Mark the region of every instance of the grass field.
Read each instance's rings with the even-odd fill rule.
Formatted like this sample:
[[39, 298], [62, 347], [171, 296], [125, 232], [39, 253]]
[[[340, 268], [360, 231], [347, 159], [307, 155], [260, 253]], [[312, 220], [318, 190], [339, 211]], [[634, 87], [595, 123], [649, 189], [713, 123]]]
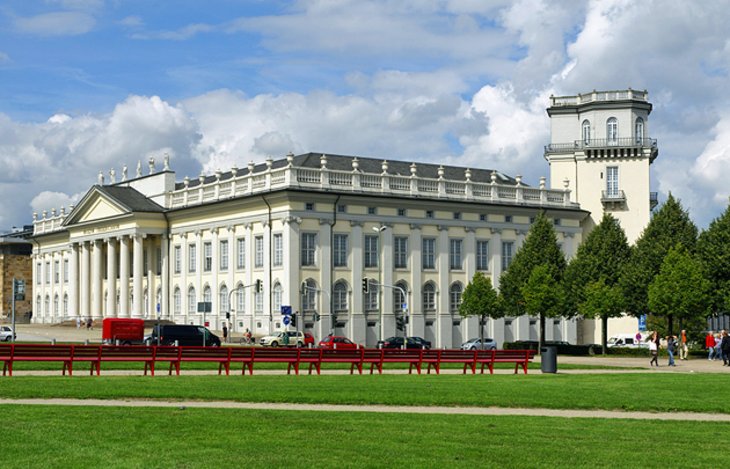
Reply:
[[0, 406], [4, 420], [0, 468], [148, 467], [405, 467], [612, 467], [625, 465], [627, 460], [637, 467], [661, 466], [668, 462], [677, 467], [722, 467], [726, 461], [726, 435], [730, 434], [730, 423], [675, 422], [521, 417], [503, 417], [274, 411], [258, 411], [211, 409], [112, 408], [31, 406]]
[[139, 376], [63, 377], [16, 376], [0, 380], [0, 398], [97, 398], [104, 399], [127, 398], [173, 400], [224, 400], [252, 402], [273, 402], [442, 406], [486, 406], [578, 409], [641, 410], [663, 412], [681, 411], [730, 413], [730, 374], [677, 374], [627, 373], [623, 374], [537, 375], [402, 375], [398, 374], [353, 376], [347, 375], [299, 376], [276, 375], [232, 376], [203, 375], [171, 377], [165, 376], [147, 377]]

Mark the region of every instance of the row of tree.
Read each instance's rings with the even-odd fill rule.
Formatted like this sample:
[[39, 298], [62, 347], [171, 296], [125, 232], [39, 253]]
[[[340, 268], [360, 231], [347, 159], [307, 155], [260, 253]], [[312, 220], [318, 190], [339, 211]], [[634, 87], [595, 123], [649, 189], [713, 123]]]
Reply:
[[708, 316], [730, 310], [730, 207], [698, 236], [698, 230], [678, 201], [670, 194], [667, 201], [655, 214], [634, 245], [629, 247], [625, 233], [616, 219], [608, 213], [581, 243], [574, 258], [567, 262], [558, 244], [553, 224], [542, 214], [536, 218], [522, 246], [505, 272], [501, 275], [499, 293], [492, 288], [491, 281], [480, 272], [476, 274], [464, 291], [460, 312], [463, 317], [479, 316], [481, 325], [486, 319], [527, 314], [540, 318], [540, 343], [545, 341], [545, 317], [568, 317], [601, 318], [603, 327], [602, 345], [605, 354], [608, 319], [625, 313], [634, 316], [648, 315], [650, 327], [664, 333], [673, 334], [675, 320], [681, 328], [705, 329]]

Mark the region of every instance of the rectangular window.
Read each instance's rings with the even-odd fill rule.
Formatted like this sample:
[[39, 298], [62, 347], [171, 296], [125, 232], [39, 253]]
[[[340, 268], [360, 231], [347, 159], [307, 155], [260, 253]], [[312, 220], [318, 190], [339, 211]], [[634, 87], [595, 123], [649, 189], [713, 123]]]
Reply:
[[36, 278], [36, 282], [37, 284], [41, 284], [42, 282], [42, 265], [41, 263], [37, 263], [36, 266], [36, 271], [37, 273]]
[[397, 212], [399, 217], [405, 217], [406, 215], [406, 209], [402, 208], [398, 208]]
[[364, 239], [364, 267], [371, 268], [378, 267], [378, 236], [366, 235]]
[[256, 292], [254, 293], [255, 303], [255, 312], [260, 313], [264, 312], [263, 311], [263, 292]]
[[368, 207], [367, 210], [368, 214], [371, 215], [375, 215], [377, 214], [377, 210], [376, 207]]
[[283, 235], [280, 233], [273, 235], [273, 266], [282, 266], [283, 262]]
[[423, 238], [422, 243], [422, 259], [423, 269], [435, 269], [435, 252], [436, 238]]
[[255, 262], [254, 266], [257, 268], [263, 267], [264, 263], [264, 241], [263, 236], [257, 236], [254, 238], [255, 250]]
[[334, 234], [333, 241], [334, 244], [333, 249], [333, 262], [335, 267], [347, 267], [348, 249], [348, 234]]
[[221, 240], [219, 243], [219, 271], [228, 271], [229, 265], [229, 246], [227, 240]]
[[245, 238], [238, 238], [236, 241], [237, 245], [236, 246], [236, 257], [237, 259], [236, 263], [236, 267], [239, 271], [245, 269]]
[[346, 205], [342, 204], [339, 204], [337, 208], [337, 211], [340, 213], [346, 213]]
[[316, 242], [316, 233], [302, 233], [301, 240], [301, 266], [315, 266]]
[[394, 237], [394, 268], [407, 268], [408, 250], [408, 237]]
[[502, 272], [506, 271], [512, 261], [514, 252], [514, 242], [508, 241], [502, 243]]
[[46, 284], [50, 284], [51, 282], [51, 266], [50, 262], [46, 262], [45, 267], [45, 282]]
[[188, 246], [188, 272], [192, 273], [196, 272], [197, 258], [197, 245], [193, 244]]
[[487, 215], [485, 214], [480, 214], [479, 217], [480, 221], [484, 222], [485, 221], [487, 220]]
[[618, 179], [619, 175], [618, 171], [618, 167], [614, 166], [606, 167], [606, 193], [607, 197], [619, 197], [619, 181]]
[[162, 252], [161, 248], [156, 248], [156, 275], [161, 275], [162, 269]]
[[449, 239], [449, 250], [450, 270], [460, 270], [463, 268], [462, 263], [462, 239]]
[[364, 295], [365, 307], [365, 311], [378, 311], [378, 289], [371, 287], [368, 292]]
[[453, 215], [453, 219], [456, 220], [460, 220], [461, 218], [461, 212], [454, 212]]
[[204, 242], [203, 246], [204, 248], [204, 265], [203, 263], [204, 272], [210, 272], [212, 269], [212, 242]]
[[433, 219], [434, 217], [434, 212], [431, 210], [427, 210], [425, 216], [427, 217], [425, 218]]
[[68, 283], [69, 281], [69, 262], [66, 258], [63, 262], [63, 283]]
[[59, 284], [60, 282], [60, 261], [54, 261], [54, 284]]
[[314, 211], [314, 203], [306, 203], [305, 205], [305, 209], [308, 211]]
[[489, 246], [488, 241], [476, 241], [476, 269], [480, 271], [489, 271]]
[[505, 223], [512, 223], [513, 219], [514, 218], [510, 215], [506, 215], [505, 218]]
[[173, 261], [174, 259], [174, 273], [177, 274], [181, 273], [181, 246], [177, 245], [174, 248]]

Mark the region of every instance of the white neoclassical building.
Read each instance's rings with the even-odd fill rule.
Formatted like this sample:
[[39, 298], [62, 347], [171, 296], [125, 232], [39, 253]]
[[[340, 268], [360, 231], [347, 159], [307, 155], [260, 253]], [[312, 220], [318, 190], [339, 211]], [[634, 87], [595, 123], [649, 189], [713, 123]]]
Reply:
[[[626, 107], [643, 109], [644, 133], [650, 107], [645, 94], [629, 91], [555, 98], [549, 111], [553, 124], [553, 138], [544, 155], [550, 161], [552, 189], [543, 177], [536, 188], [498, 171], [314, 153], [295, 155], [178, 181], [166, 158], [160, 170], [151, 158], [143, 175], [141, 164], [132, 178], [124, 168], [118, 181], [113, 170], [95, 184], [75, 207], [34, 215], [34, 321], [49, 323], [77, 318], [130, 317], [169, 319], [179, 323], [207, 323], [219, 330], [225, 321], [237, 333], [247, 328], [259, 334], [283, 328], [281, 308], [287, 305], [300, 314], [298, 328], [310, 331], [318, 338], [332, 331], [369, 346], [396, 333], [396, 317], [408, 312], [408, 334], [422, 336], [439, 347], [453, 347], [479, 333], [476, 319], [462, 319], [457, 312], [462, 292], [477, 270], [485, 273], [497, 287], [500, 275], [522, 243], [533, 219], [542, 210], [553, 221], [564, 253], [570, 258], [602, 209], [633, 212], [649, 221], [648, 168], [644, 183], [631, 165], [625, 181], [610, 179], [623, 196], [623, 206], [598, 168], [619, 166], [621, 175], [638, 157], [624, 153], [623, 143], [605, 143], [609, 153], [593, 154], [581, 141], [581, 117], [565, 118], [573, 108], [597, 121], [586, 107], [592, 101], [615, 106], [614, 119], [624, 120]], [[537, 318], [521, 316], [489, 321], [485, 328], [498, 342], [537, 338]], [[549, 320], [548, 339], [575, 341], [581, 339], [579, 320]], [[655, 142], [645, 156], [647, 165], [656, 155]], [[199, 312], [199, 303], [210, 303], [211, 312]], [[639, 195], [648, 203], [638, 204]]]

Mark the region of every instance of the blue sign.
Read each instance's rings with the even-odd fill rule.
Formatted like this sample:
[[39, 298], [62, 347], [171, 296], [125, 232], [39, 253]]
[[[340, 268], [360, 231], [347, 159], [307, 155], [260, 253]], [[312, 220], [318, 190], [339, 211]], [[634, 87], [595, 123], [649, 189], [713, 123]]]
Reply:
[[285, 316], [290, 316], [292, 313], [292, 307], [290, 306], [281, 305], [281, 314]]
[[283, 321], [284, 325], [288, 326], [289, 325], [291, 321], [290, 316], [289, 317], [288, 315], [283, 317]]
[[646, 319], [647, 319], [646, 315], [640, 315], [638, 319], [638, 327], [640, 331], [646, 331]]

